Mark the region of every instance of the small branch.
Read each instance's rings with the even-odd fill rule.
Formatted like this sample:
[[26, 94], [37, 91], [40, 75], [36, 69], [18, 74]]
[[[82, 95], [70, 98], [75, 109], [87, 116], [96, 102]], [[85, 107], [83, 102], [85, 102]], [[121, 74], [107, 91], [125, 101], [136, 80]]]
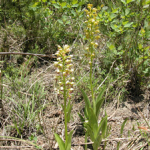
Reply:
[[44, 57], [48, 57], [52, 59], [56, 58], [57, 57], [53, 54], [36, 54], [30, 53], [16, 52], [0, 52], [0, 55], [28, 55], [35, 56]]
[[[102, 142], [106, 142], [110, 141], [108, 142], [112, 141], [116, 141], [119, 142], [117, 141], [129, 140], [133, 140], [137, 138], [135, 137], [136, 138], [132, 137], [134, 138], [130, 137], [132, 138], [120, 138], [108, 139], [102, 140]], [[86, 145], [90, 145], [94, 143], [92, 142], [88, 142], [90, 143], [84, 143], [76, 144], [72, 144], [72, 146]]]
[[112, 68], [113, 68], [113, 66], [116, 61], [116, 59], [112, 64], [110, 68], [109, 72], [106, 77], [103, 81], [98, 87], [97, 90], [100, 88], [107, 79], [110, 73]]
[[0, 149], [19, 149], [26, 148], [30, 149], [30, 150], [34, 148], [35, 147], [29, 146], [0, 146]]

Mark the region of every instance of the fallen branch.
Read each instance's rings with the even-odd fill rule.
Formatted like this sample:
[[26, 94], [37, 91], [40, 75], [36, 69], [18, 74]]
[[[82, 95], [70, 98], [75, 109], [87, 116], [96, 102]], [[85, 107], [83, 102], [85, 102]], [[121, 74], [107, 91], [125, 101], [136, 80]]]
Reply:
[[28, 55], [42, 57], [48, 57], [52, 59], [56, 58], [56, 56], [52, 54], [36, 54], [30, 53], [16, 52], [0, 52], [0, 55]]

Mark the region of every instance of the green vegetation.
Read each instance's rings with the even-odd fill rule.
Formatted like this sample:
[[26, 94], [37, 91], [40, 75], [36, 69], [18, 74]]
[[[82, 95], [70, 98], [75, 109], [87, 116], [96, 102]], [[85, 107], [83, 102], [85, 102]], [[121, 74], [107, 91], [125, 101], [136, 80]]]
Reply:
[[[5, 130], [4, 138], [8, 137], [10, 139], [14, 137], [14, 141], [19, 141], [18, 138], [30, 145], [38, 149], [45, 149], [38, 142], [38, 137], [42, 135], [46, 140], [49, 150], [55, 147], [51, 144], [49, 134], [53, 133], [54, 138], [58, 143], [60, 150], [70, 150], [72, 145], [71, 143], [74, 136], [74, 131], [68, 127], [75, 119], [72, 114], [73, 108], [77, 101], [84, 103], [82, 110], [75, 112], [79, 118], [83, 128], [84, 134], [84, 148], [87, 150], [89, 140], [94, 150], [104, 149], [108, 146], [111, 124], [108, 123], [109, 118], [106, 111], [106, 106], [111, 103], [114, 99], [117, 99], [117, 109], [122, 101], [126, 101], [127, 97], [137, 102], [136, 98], [144, 95], [146, 90], [150, 88], [150, 83], [149, 79], [150, 73], [150, 0], [76, 0], [0, 0], [0, 52], [8, 52], [9, 55], [1, 55], [0, 68], [1, 66], [1, 94], [2, 104], [0, 104], [0, 112], [2, 108], [0, 128]], [[54, 120], [47, 122], [47, 115], [52, 112], [48, 112], [53, 106], [57, 107], [54, 114], [60, 115], [63, 119], [60, 121], [64, 128], [63, 134], [58, 133], [58, 124], [53, 124]], [[21, 53], [46, 54], [47, 58], [42, 58], [34, 56], [18, 55], [9, 54], [12, 52]], [[120, 138], [123, 138], [123, 132], [128, 122], [127, 117], [121, 125]], [[148, 134], [141, 131], [141, 135], [149, 145]], [[150, 131], [146, 127], [142, 127], [138, 122], [139, 129], [145, 129], [145, 131]], [[115, 149], [119, 149], [122, 141], [118, 141]], [[143, 114], [145, 124], [149, 127], [148, 121]], [[60, 114], [56, 112], [61, 104]], [[54, 53], [54, 60], [49, 58]], [[3, 142], [0, 146], [10, 144]], [[48, 129], [49, 124], [54, 126], [50, 129]], [[129, 149], [132, 142], [128, 145]]]

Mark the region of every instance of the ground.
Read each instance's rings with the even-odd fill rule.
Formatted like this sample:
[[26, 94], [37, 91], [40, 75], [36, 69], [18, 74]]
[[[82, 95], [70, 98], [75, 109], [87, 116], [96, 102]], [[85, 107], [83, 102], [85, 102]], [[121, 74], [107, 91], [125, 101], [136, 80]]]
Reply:
[[[105, 141], [107, 145], [104, 150], [117, 150], [117, 143], [121, 142], [120, 143], [119, 150], [134, 150], [143, 149], [148, 150], [148, 137], [149, 132], [147, 121], [148, 123], [150, 106], [149, 107], [150, 93], [148, 89], [138, 97], [127, 98], [121, 102], [116, 98], [111, 102], [105, 102], [101, 114], [100, 119], [104, 114], [106, 109], [108, 117], [108, 123], [110, 130], [110, 134], [107, 139], [104, 139], [100, 146], [103, 149]], [[54, 75], [55, 75], [53, 66], [45, 66], [45, 68], [40, 68], [36, 74], [38, 78], [42, 80], [46, 88], [47, 92], [46, 100], [48, 101], [47, 107], [44, 110], [42, 114], [40, 114], [41, 120], [41, 124], [43, 127], [43, 133], [39, 133], [37, 137], [37, 145], [41, 146], [45, 150], [59, 149], [54, 137], [54, 133], [57, 133], [63, 137], [64, 137], [64, 122], [62, 110], [60, 104], [64, 101], [55, 94], [53, 89], [54, 81]], [[84, 129], [77, 112], [82, 112], [84, 107], [84, 103], [83, 99], [75, 96], [74, 100], [72, 101], [73, 105], [71, 120], [68, 126], [69, 131], [74, 130], [72, 142], [72, 150], [84, 150], [85, 141], [84, 140]], [[17, 142], [12, 140], [6, 142], [2, 137], [0, 140], [4, 147], [0, 146], [0, 149], [37, 149], [32, 147], [27, 148], [29, 144], [21, 142], [21, 146], [17, 148], [17, 147], [11, 148], [13, 147], [7, 147], [7, 145], [15, 146]], [[120, 134], [122, 124], [127, 118], [127, 121], [123, 130], [123, 135]], [[88, 149], [92, 149], [91, 142], [89, 139], [88, 144]], [[4, 135], [5, 129], [1, 127], [1, 135]], [[141, 131], [146, 133], [146, 136], [140, 132], [140, 128]], [[36, 73], [33, 70], [32, 74]]]

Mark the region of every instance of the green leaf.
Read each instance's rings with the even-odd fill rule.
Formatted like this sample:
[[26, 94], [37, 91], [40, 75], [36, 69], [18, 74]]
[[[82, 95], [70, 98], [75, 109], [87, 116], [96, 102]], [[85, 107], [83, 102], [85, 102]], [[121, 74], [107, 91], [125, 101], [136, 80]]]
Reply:
[[65, 8], [67, 4], [66, 2], [62, 2], [61, 4], [60, 2], [60, 6], [63, 8]]
[[[126, 118], [122, 124], [121, 127], [121, 131], [120, 132], [122, 138], [122, 136], [124, 127], [126, 122], [127, 122], [128, 118]], [[120, 144], [120, 142], [118, 142], [117, 145], [117, 150], [119, 150]]]
[[91, 106], [90, 102], [85, 92], [81, 89], [82, 94], [85, 102], [85, 108], [88, 114], [86, 115], [89, 115], [89, 109]]
[[71, 100], [69, 100], [69, 101], [66, 108], [67, 118], [67, 122], [71, 121], [70, 120], [70, 117], [72, 106], [70, 103]]
[[80, 5], [77, 4], [75, 4], [70, 7], [74, 8], [72, 7], [78, 7]]
[[117, 14], [113, 13], [111, 13], [110, 16], [111, 20], [113, 20], [116, 16], [117, 18]]
[[47, 0], [42, 0], [42, 2], [47, 2]]
[[132, 2], [136, 0], [127, 0], [127, 4]]
[[64, 24], [62, 20], [60, 19], [56, 20], [61, 24]]
[[110, 50], [116, 50], [115, 45], [112, 43], [108, 42], [107, 45]]
[[89, 116], [89, 123], [88, 121], [89, 126], [89, 130], [90, 129], [92, 134], [91, 135], [92, 139], [91, 140], [93, 139], [93, 142], [97, 136], [98, 124], [98, 122], [96, 114], [95, 114], [93, 109], [91, 108], [89, 108], [90, 114], [89, 113], [90, 118]]
[[55, 3], [54, 3], [53, 6], [58, 9], [61, 7], [57, 4]]
[[69, 134], [65, 144], [65, 150], [70, 150], [71, 148], [71, 143], [73, 131], [72, 130]]
[[100, 136], [98, 136], [92, 145], [94, 150], [97, 150], [101, 143], [102, 139], [102, 137]]
[[81, 122], [85, 122], [85, 118], [79, 113], [78, 114], [80, 118]]
[[55, 134], [55, 138], [58, 143], [60, 150], [67, 150], [65, 148], [65, 144], [58, 134], [55, 133], [54, 136]]
[[102, 98], [104, 94], [106, 88], [104, 87], [103, 87], [100, 92], [96, 100], [96, 114], [97, 118], [99, 115], [100, 109], [102, 106], [104, 99], [105, 98]]
[[100, 123], [96, 132], [97, 132], [97, 134], [93, 142], [94, 142], [93, 145], [93, 149], [96, 149], [94, 150], [98, 149], [98, 148], [101, 143], [103, 137], [104, 139], [107, 133], [107, 115], [103, 118], [102, 119]]
[[107, 115], [105, 113], [105, 117], [102, 119], [101, 129], [103, 139], [104, 138], [105, 138], [107, 131]]
[[130, 9], [128, 8], [126, 10], [125, 8], [125, 13], [126, 17], [130, 12]]
[[122, 3], [126, 5], [126, 0], [121, 0]]
[[128, 119], [127, 117], [122, 124], [121, 127], [121, 131], [120, 132], [122, 138], [122, 136], [124, 127]]
[[125, 29], [127, 27], [131, 27], [133, 23], [134, 22], [130, 22], [124, 25]]
[[150, 31], [147, 31], [145, 34], [147, 38], [150, 38]]
[[78, 3], [78, 0], [73, 0], [72, 3], [74, 5]]

